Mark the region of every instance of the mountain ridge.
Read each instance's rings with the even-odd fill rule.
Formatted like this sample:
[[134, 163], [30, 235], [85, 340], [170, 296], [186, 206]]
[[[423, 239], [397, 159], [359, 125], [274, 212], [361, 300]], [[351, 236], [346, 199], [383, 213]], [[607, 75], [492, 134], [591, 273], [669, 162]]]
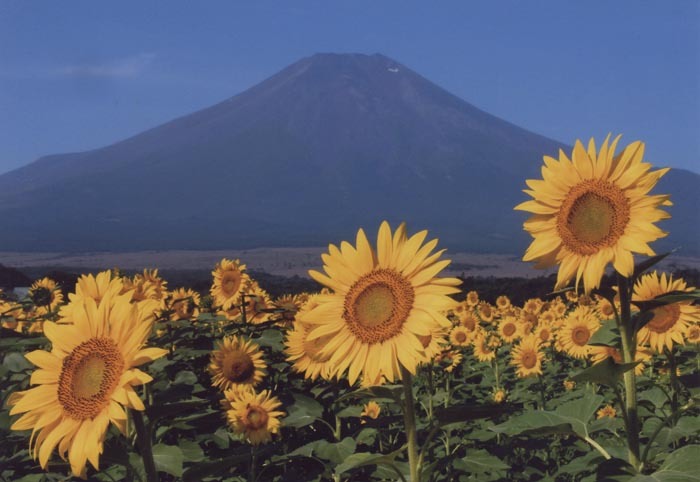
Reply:
[[[61, 250], [202, 249], [324, 243], [351, 235], [359, 225], [371, 230], [384, 218], [397, 222], [407, 220], [414, 229], [428, 228], [450, 245], [473, 251], [519, 252], [529, 239], [522, 231], [523, 213], [514, 213], [511, 208], [523, 199], [526, 178], [539, 177], [542, 154], [555, 156], [559, 148], [570, 148], [486, 113], [396, 61], [379, 54], [318, 54], [299, 60], [256, 85], [221, 102], [96, 150], [49, 156], [0, 177], [0, 216], [8, 229], [0, 241], [0, 249], [40, 250], [58, 246]], [[671, 171], [662, 182], [679, 188], [692, 207], [700, 176]], [[679, 227], [684, 238], [695, 234], [689, 225], [690, 211], [684, 208]], [[50, 240], [42, 233], [51, 230]]]

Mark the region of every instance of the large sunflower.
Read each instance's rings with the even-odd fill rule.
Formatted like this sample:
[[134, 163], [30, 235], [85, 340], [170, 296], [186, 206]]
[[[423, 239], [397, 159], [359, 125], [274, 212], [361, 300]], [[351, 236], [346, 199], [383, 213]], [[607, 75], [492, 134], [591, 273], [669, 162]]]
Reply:
[[73, 474], [86, 477], [86, 460], [98, 470], [106, 432], [110, 421], [125, 434], [127, 416], [123, 407], [144, 411], [144, 406], [133, 387], [151, 381], [151, 377], [136, 367], [164, 355], [166, 351], [159, 348], [142, 348], [151, 332], [155, 302], [147, 310], [131, 304], [129, 296], [120, 296], [113, 300], [104, 298], [99, 305], [90, 298], [74, 309], [70, 325], [58, 325], [49, 321], [44, 324], [45, 334], [52, 344], [51, 352], [36, 350], [24, 356], [39, 368], [33, 372], [30, 383], [38, 386], [13, 395], [8, 403], [13, 406], [10, 414], [24, 414], [11, 427], [15, 430], [33, 430], [30, 446], [31, 453], [45, 469], [54, 448], [58, 447], [59, 455], [65, 460], [67, 452]]
[[[691, 324], [700, 322], [700, 306], [695, 305], [689, 300], [664, 305], [653, 309], [653, 318], [639, 330], [639, 343], [647, 343], [660, 354], [665, 348], [672, 349], [674, 343], [684, 344], [684, 335]], [[693, 291], [694, 287], [688, 287], [685, 281], [681, 278], [674, 279], [670, 274], [668, 278], [664, 272], [660, 275], [655, 271], [641, 277], [635, 284], [631, 301], [648, 301], [673, 291]]]
[[210, 291], [216, 305], [221, 307], [222, 311], [228, 311], [231, 306], [240, 302], [241, 289], [246, 286], [250, 279], [246, 272], [246, 264], [241, 264], [239, 260], [231, 260], [223, 258], [216, 266], [212, 272], [213, 278], [213, 284]]
[[328, 254], [322, 255], [326, 275], [313, 270], [308, 273], [318, 282], [332, 289], [334, 293], [317, 296], [319, 306], [297, 318], [303, 322], [316, 325], [309, 335], [309, 340], [334, 334], [320, 353], [332, 354], [330, 362], [336, 367], [336, 374], [342, 374], [347, 370], [351, 385], [362, 375], [368, 379], [377, 379], [380, 372], [391, 382], [401, 378], [401, 366], [413, 374], [419, 362], [425, 361], [424, 349], [417, 336], [428, 336], [438, 326], [450, 327], [451, 323], [441, 312], [454, 307], [457, 303], [447, 296], [460, 291], [454, 287], [462, 283], [456, 278], [435, 278], [451, 261], [439, 259], [444, 250], [431, 254], [437, 244], [437, 239], [423, 244], [428, 231], [422, 231], [408, 238], [403, 223], [392, 236], [390, 225], [384, 221], [379, 228], [376, 251], [371, 247], [363, 230], [358, 230], [355, 248], [348, 242], [341, 243], [340, 249], [330, 244]]
[[598, 287], [607, 264], [612, 263], [615, 270], [624, 276], [631, 276], [634, 269], [633, 252], [654, 255], [649, 243], [668, 234], [653, 225], [657, 221], [671, 217], [660, 206], [670, 206], [669, 195], [648, 195], [649, 191], [669, 169], [650, 171], [651, 165], [643, 162], [644, 144], [638, 141], [628, 146], [616, 157], [615, 150], [620, 137], [618, 135], [609, 146], [607, 137], [598, 153], [592, 138], [586, 150], [580, 141], [576, 140], [571, 161], [561, 149], [558, 160], [545, 155], [541, 180], [527, 180], [530, 190], [525, 190], [533, 199], [519, 204], [515, 209], [534, 213], [523, 226], [535, 238], [523, 257], [523, 261], [535, 261], [540, 269], [560, 264], [555, 289], [563, 288], [575, 276], [577, 287], [582, 278], [586, 293]]
[[244, 385], [255, 386], [259, 384], [267, 373], [266, 366], [262, 353], [258, 345], [252, 341], [236, 336], [230, 336], [217, 343], [217, 348], [211, 353], [209, 371], [212, 376], [212, 385], [218, 387], [222, 390], [226, 390], [235, 385]]

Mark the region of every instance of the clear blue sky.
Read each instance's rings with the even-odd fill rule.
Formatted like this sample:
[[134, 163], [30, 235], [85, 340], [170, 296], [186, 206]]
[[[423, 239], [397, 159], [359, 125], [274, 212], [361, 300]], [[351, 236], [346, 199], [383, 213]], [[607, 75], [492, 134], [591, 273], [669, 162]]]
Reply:
[[378, 0], [345, 2], [321, 1], [278, 2], [188, 1], [53, 1], [1, 0], [0, 5], [0, 173], [15, 168], [46, 154], [79, 151], [103, 146], [234, 95], [302, 57], [318, 52], [384, 53], [482, 109], [528, 129], [570, 144], [575, 138], [602, 137], [608, 132], [625, 134], [623, 140], [643, 139], [647, 144], [647, 160], [657, 165], [688, 168], [700, 173], [700, 2], [695, 0], [657, 1], [455, 1], [423, 2]]

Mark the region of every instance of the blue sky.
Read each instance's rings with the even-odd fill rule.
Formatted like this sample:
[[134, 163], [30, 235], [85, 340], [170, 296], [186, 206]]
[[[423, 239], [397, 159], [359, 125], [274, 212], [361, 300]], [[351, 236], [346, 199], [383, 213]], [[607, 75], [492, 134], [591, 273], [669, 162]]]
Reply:
[[302, 57], [318, 52], [384, 53], [482, 109], [535, 132], [571, 144], [575, 138], [602, 137], [609, 132], [624, 134], [623, 141], [642, 139], [647, 143], [647, 160], [659, 166], [685, 167], [700, 173], [700, 3], [694, 0], [660, 1], [452, 1], [430, 2], [394, 1], [352, 1], [246, 2], [124, 1], [114, 2], [1, 0], [0, 5], [0, 173], [31, 162], [42, 155], [85, 150], [103, 146], [237, 94]]

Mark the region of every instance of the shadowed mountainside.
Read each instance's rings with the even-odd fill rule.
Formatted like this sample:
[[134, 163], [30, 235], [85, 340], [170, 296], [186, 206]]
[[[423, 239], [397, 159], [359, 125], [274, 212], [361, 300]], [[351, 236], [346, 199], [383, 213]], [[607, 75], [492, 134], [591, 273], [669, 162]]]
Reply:
[[[212, 249], [266, 246], [314, 246], [349, 238], [360, 225], [374, 233], [381, 220], [408, 221], [410, 231], [427, 228], [447, 246], [460, 251], [518, 253], [525, 248], [530, 237], [521, 230], [526, 215], [511, 208], [527, 197], [522, 192], [527, 177], [538, 177], [543, 153], [555, 156], [562, 144], [527, 131], [476, 108], [395, 61], [381, 55], [319, 54], [298, 61], [257, 85], [225, 101], [104, 148], [81, 153], [48, 156], [0, 177], [0, 217], [3, 227], [0, 250], [97, 251], [147, 249]], [[656, 190], [673, 194], [673, 218], [662, 226], [673, 234], [664, 244], [669, 247], [684, 245], [684, 252], [698, 251], [696, 206], [700, 200], [700, 176], [687, 171], [671, 171]]]

